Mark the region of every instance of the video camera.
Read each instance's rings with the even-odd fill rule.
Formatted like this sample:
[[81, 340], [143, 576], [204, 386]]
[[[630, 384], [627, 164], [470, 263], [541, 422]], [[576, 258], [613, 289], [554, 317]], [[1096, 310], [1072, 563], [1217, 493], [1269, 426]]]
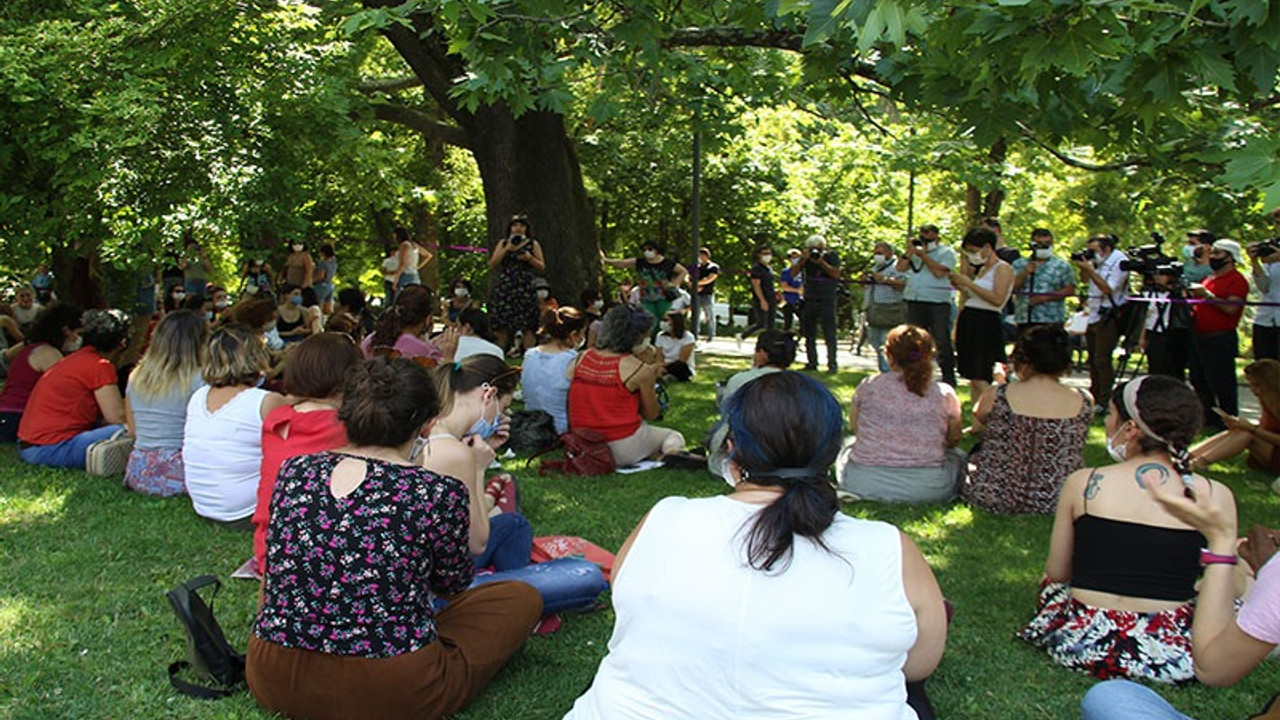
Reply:
[[1174, 278], [1181, 278], [1183, 271], [1183, 264], [1174, 258], [1163, 253], [1162, 248], [1165, 238], [1158, 232], [1152, 232], [1150, 236], [1153, 242], [1149, 244], [1131, 248], [1126, 252], [1128, 259], [1122, 260], [1119, 266], [1122, 271], [1139, 273], [1146, 283], [1152, 282], [1156, 275], [1168, 276]]

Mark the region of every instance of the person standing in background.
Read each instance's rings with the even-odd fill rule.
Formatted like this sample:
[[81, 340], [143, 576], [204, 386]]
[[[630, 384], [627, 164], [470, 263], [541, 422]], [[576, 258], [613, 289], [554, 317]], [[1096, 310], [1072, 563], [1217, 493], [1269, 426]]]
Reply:
[[410, 284], [421, 284], [420, 272], [421, 268], [431, 261], [433, 256], [431, 252], [409, 237], [408, 230], [402, 226], [397, 226], [394, 231], [397, 247], [397, 264], [392, 276], [391, 281], [396, 291]]
[[957, 263], [955, 251], [940, 244], [937, 225], [928, 224], [920, 227], [917, 238], [911, 241], [902, 257], [898, 260], [896, 268], [906, 276], [904, 295], [908, 309], [908, 323], [927, 330], [936, 343], [938, 364], [942, 374], [942, 381], [954, 388], [956, 384], [955, 357], [952, 342], [952, 291], [950, 276]]
[[185, 291], [189, 295], [205, 294], [209, 274], [212, 270], [212, 265], [205, 251], [195, 238], [189, 229], [184, 234], [184, 246], [183, 251], [179, 258], [179, 266], [183, 272], [183, 282]]
[[695, 313], [701, 328], [705, 328], [705, 336], [708, 342], [714, 341], [716, 333], [716, 321], [714, 313], [714, 288], [720, 272], [720, 266], [711, 260], [711, 253], [708, 247], [701, 247], [699, 251], [699, 262], [697, 266], [696, 297]]
[[898, 259], [893, 247], [885, 242], [876, 242], [874, 249], [875, 253], [872, 268], [864, 275], [864, 279], [869, 285], [865, 293], [865, 310], [867, 321], [867, 338], [875, 350], [880, 373], [890, 372], [890, 366], [885, 354], [884, 349], [889, 331], [906, 321], [906, 304], [903, 298], [903, 289], [906, 284], [905, 275], [896, 269]]
[[314, 269], [312, 281], [312, 286], [315, 291], [323, 313], [327, 317], [333, 313], [334, 285], [336, 275], [337, 263], [333, 245], [326, 243], [319, 248], [321, 259]]
[[1190, 361], [1190, 380], [1202, 405], [1206, 428], [1216, 432], [1227, 429], [1219, 413], [1238, 416], [1238, 393], [1235, 360], [1238, 355], [1238, 341], [1237, 328], [1243, 313], [1243, 303], [1248, 293], [1248, 280], [1234, 267], [1242, 260], [1242, 250], [1238, 243], [1228, 238], [1214, 241], [1208, 260], [1213, 273], [1200, 285], [1190, 288], [1189, 294], [1215, 302], [1196, 304], [1193, 309], [1194, 328]]
[[787, 252], [787, 265], [780, 274], [780, 283], [783, 302], [782, 311], [784, 331], [790, 332], [793, 324], [793, 319], [798, 319], [802, 310], [804, 277], [799, 268], [801, 253], [798, 248], [790, 248]]
[[293, 241], [290, 247], [291, 251], [285, 263], [279, 285], [290, 284], [300, 288], [312, 286], [315, 264], [310, 254], [305, 251], [305, 245], [300, 241]]
[[1209, 263], [1209, 253], [1212, 245], [1216, 238], [1213, 233], [1205, 229], [1198, 229], [1186, 232], [1186, 243], [1183, 248], [1183, 256], [1185, 260], [1183, 277], [1186, 284], [1201, 282], [1213, 273]]
[[832, 374], [838, 371], [837, 358], [836, 313], [838, 286], [842, 277], [839, 256], [835, 253], [827, 250], [827, 242], [824, 236], [816, 234], [810, 236], [805, 243], [809, 254], [801, 256], [799, 267], [804, 276], [804, 289], [805, 303], [801, 318], [802, 332], [805, 337], [807, 359], [806, 370], [817, 370], [816, 333], [820, 322], [827, 351], [827, 372]]
[[[1254, 360], [1269, 359], [1280, 360], [1280, 237], [1274, 237], [1267, 241], [1253, 244], [1248, 247], [1253, 280], [1264, 304], [1256, 309], [1252, 331]], [[1274, 223], [1280, 230], [1280, 207], [1270, 213]]]
[[1108, 406], [1115, 377], [1113, 354], [1121, 333], [1119, 309], [1128, 302], [1129, 273], [1120, 267], [1126, 256], [1114, 248], [1120, 239], [1112, 234], [1101, 233], [1093, 236], [1087, 241], [1087, 248], [1076, 262], [1081, 280], [1087, 284], [1088, 328], [1086, 332], [1086, 344], [1089, 358], [1090, 380], [1090, 392], [1095, 401], [1095, 414], [1103, 414]]
[[739, 343], [744, 338], [749, 337], [762, 330], [773, 330], [776, 324], [777, 300], [773, 271], [770, 266], [773, 258], [772, 249], [767, 246], [758, 246], [755, 252], [755, 263], [749, 272], [751, 288], [751, 316], [753, 320], [750, 326], [737, 336]]
[[1054, 239], [1051, 231], [1045, 228], [1037, 228], [1032, 231], [1029, 257], [1016, 259], [1011, 263], [1015, 273], [1014, 283], [1017, 309], [1015, 314], [1019, 336], [1034, 327], [1042, 325], [1062, 325], [1066, 319], [1064, 299], [1075, 293], [1075, 281], [1070, 265], [1054, 254], [1052, 248]]

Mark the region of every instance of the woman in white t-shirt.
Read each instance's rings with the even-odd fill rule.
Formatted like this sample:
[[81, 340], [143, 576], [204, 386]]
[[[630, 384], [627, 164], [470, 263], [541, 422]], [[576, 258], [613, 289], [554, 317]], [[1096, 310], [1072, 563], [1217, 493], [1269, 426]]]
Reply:
[[695, 372], [695, 364], [694, 353], [696, 340], [692, 333], [687, 331], [685, 315], [681, 312], [672, 311], [665, 316], [660, 325], [660, 332], [656, 339], [656, 345], [663, 354], [665, 374], [681, 382], [690, 380]]
[[800, 373], [782, 371], [757, 378], [730, 397], [726, 411], [732, 443], [726, 473], [735, 488], [726, 496], [692, 499], [671, 496], [650, 511], [620, 549], [614, 567], [613, 600], [617, 618], [609, 649], [590, 687], [566, 717], [572, 720], [645, 718], [786, 717], [903, 720], [931, 716], [920, 684], [936, 667], [945, 645], [946, 623], [942, 594], [916, 544], [889, 524], [844, 516], [827, 476], [841, 443], [842, 424], [839, 404], [819, 382]]
[[262, 421], [272, 410], [285, 404], [284, 396], [258, 388], [269, 366], [270, 356], [262, 339], [248, 328], [231, 324], [216, 331], [210, 339], [202, 371], [203, 380], [209, 384], [195, 391], [188, 402], [182, 448], [187, 491], [198, 515], [222, 523], [243, 523], [243, 529], [250, 530], [249, 520], [255, 509], [262, 457]]

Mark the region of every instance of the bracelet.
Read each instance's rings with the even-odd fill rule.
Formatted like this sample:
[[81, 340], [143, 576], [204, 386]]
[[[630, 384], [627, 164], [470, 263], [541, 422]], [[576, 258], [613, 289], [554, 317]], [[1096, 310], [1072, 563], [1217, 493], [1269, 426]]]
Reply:
[[1200, 552], [1200, 563], [1203, 567], [1215, 564], [1236, 565], [1239, 558], [1235, 555], [1226, 555], [1210, 552], [1208, 548], [1202, 548]]

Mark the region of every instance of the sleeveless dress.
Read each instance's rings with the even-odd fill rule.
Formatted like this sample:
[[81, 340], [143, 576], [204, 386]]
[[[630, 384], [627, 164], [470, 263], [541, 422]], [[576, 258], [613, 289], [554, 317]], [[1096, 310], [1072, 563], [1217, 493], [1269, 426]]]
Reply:
[[989, 418], [981, 449], [972, 455], [972, 470], [962, 489], [962, 497], [970, 504], [995, 513], [1026, 513], [1051, 514], [1055, 511], [1058, 495], [1066, 476], [1082, 466], [1082, 451], [1091, 419], [1091, 406], [1082, 390], [1080, 410], [1070, 418], [1037, 418], [1013, 412], [1006, 395], [1007, 385], [997, 386], [995, 403]]
[[489, 298], [489, 306], [492, 310], [495, 326], [512, 331], [522, 330], [529, 331], [536, 330], [539, 324], [539, 313], [540, 307], [533, 285], [534, 273], [532, 267], [528, 263], [518, 260], [516, 255], [508, 253], [503, 259], [498, 268], [499, 273]]

